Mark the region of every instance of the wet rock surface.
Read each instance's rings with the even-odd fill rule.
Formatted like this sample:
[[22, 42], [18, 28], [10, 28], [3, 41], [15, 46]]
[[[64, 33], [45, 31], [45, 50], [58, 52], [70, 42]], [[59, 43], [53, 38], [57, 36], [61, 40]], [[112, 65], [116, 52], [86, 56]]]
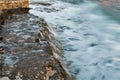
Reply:
[[53, 4], [44, 2], [40, 1], [42, 2], [31, 2], [31, 4], [41, 5], [44, 6], [51, 6]]
[[1, 25], [0, 30], [0, 80], [71, 80], [69, 75], [66, 72], [62, 64], [58, 58], [59, 57], [58, 54], [61, 54], [60, 49], [59, 43], [55, 38], [51, 31], [52, 31], [48, 26], [48, 25], [44, 20], [34, 16], [28, 13], [20, 14], [13, 14], [12, 12], [12, 16], [9, 16], [3, 20], [4, 19], [0, 19], [4, 21], [4, 24]]

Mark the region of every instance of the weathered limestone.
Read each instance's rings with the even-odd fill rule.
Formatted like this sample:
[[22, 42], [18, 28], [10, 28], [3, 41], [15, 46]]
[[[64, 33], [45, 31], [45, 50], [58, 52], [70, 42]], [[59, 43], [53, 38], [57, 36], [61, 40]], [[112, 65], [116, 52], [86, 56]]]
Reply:
[[0, 0], [0, 11], [4, 9], [8, 9], [19, 8], [28, 8], [29, 4], [29, 1], [27, 0]]

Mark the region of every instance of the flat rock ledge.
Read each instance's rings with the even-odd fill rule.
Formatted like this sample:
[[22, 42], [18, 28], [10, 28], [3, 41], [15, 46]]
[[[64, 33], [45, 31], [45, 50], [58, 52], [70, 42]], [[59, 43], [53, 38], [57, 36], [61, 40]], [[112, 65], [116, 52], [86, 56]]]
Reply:
[[61, 61], [62, 53], [62, 49], [59, 41], [56, 38], [53, 29], [49, 27], [49, 26], [45, 21], [45, 20], [32, 15], [28, 13], [28, 9], [23, 9], [24, 11], [20, 13], [19, 10], [20, 9], [13, 9], [9, 10], [5, 10], [0, 16], [0, 80], [72, 80], [72, 78], [71, 76], [64, 66]]

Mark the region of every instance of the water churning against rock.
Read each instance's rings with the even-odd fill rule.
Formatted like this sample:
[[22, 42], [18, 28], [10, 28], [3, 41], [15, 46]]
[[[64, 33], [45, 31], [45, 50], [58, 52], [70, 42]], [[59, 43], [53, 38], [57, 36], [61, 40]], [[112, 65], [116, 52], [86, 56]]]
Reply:
[[[70, 70], [77, 80], [120, 80], [120, 32], [120, 24], [117, 22], [113, 20], [108, 16], [105, 14], [100, 5], [97, 4], [92, 2], [86, 1], [82, 2], [82, 0], [75, 0], [81, 3], [79, 4], [71, 4], [76, 2], [74, 0], [70, 0], [72, 3], [68, 3], [67, 4], [68, 0], [64, 2], [65, 1], [51, 0], [45, 0], [42, 2], [52, 4], [48, 6], [41, 5], [36, 3], [37, 4], [31, 4], [30, 6], [31, 8], [30, 13], [34, 14], [34, 15], [42, 17], [50, 24], [54, 25], [56, 27], [53, 27], [57, 32], [62, 43], [62, 45], [64, 49], [64, 53], [65, 59], [69, 66]], [[36, 0], [36, 2], [40, 2], [42, 1]], [[35, 0], [30, 1], [34, 3]]]

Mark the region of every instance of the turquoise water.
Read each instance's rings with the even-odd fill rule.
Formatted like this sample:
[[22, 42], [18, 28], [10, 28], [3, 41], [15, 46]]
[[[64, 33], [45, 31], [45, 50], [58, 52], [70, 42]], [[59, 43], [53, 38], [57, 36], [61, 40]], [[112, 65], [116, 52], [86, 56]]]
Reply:
[[[75, 77], [76, 80], [120, 80], [120, 32], [120, 26], [119, 21], [115, 20], [111, 14], [104, 14], [106, 13], [104, 9], [99, 5], [95, 3], [87, 1], [81, 2], [80, 4], [70, 3], [65, 2], [61, 1], [51, 1], [47, 0], [47, 1], [44, 0], [44, 2], [48, 2], [53, 4], [50, 6], [46, 6], [35, 4], [31, 4], [30, 6], [31, 8], [30, 13], [43, 18], [54, 28], [59, 36], [58, 36], [62, 43], [62, 45], [64, 49], [64, 59], [67, 63], [69, 66], [71, 72]], [[56, 10], [58, 11], [52, 11], [54, 10], [52, 9]]]

